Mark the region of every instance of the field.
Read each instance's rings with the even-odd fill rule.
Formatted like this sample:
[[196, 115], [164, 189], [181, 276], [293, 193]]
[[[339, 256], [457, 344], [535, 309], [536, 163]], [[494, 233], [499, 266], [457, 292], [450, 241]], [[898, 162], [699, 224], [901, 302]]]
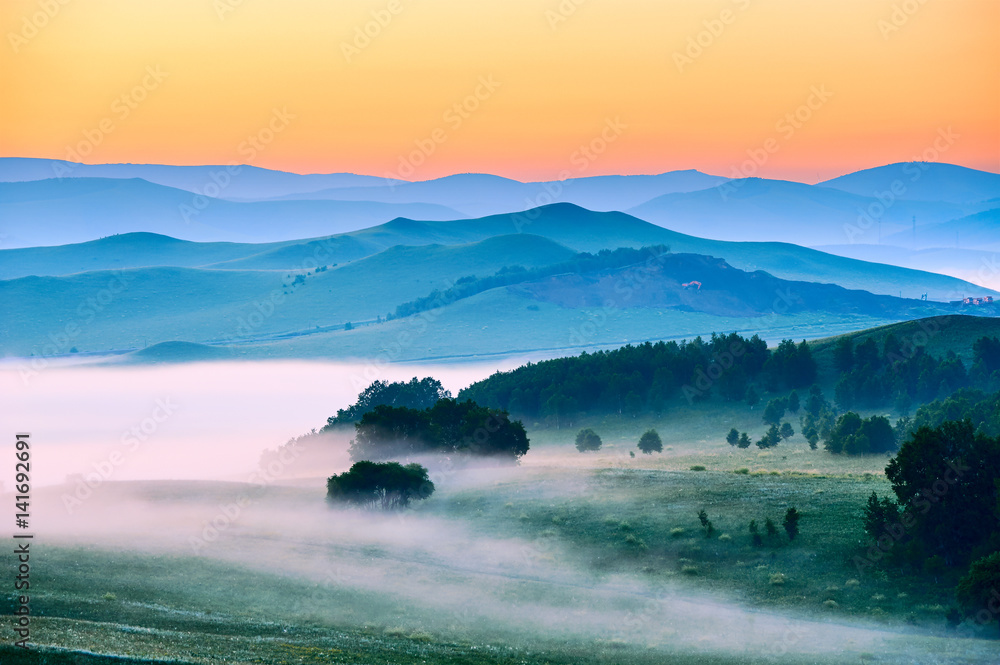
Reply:
[[[977, 626], [948, 631], [943, 617], [952, 602], [946, 578], [928, 586], [871, 569], [858, 571], [850, 560], [867, 546], [857, 516], [869, 492], [886, 493], [885, 458], [842, 459], [808, 448], [799, 435], [769, 451], [733, 449], [720, 439], [718, 420], [729, 419], [740, 428], [753, 426], [753, 417], [736, 408], [727, 414], [695, 408], [668, 420], [609, 419], [587, 422], [606, 438], [601, 452], [580, 454], [570, 445], [574, 428], [531, 430], [533, 449], [518, 468], [456, 470], [439, 466], [432, 475], [439, 491], [401, 516], [330, 510], [323, 504], [323, 478], [285, 478], [266, 485], [183, 481], [105, 483], [70, 514], [62, 502], [68, 487], [52, 487], [39, 496], [37, 510], [44, 525], [32, 563], [33, 640], [43, 647], [27, 660], [0, 650], [3, 662], [98, 663], [96, 656], [74, 660], [80, 652], [189, 663], [747, 663], [987, 663], [997, 648]], [[627, 454], [647, 425], [665, 435], [662, 455]], [[770, 516], [780, 533], [754, 548], [746, 524]], [[801, 535], [790, 544], [779, 523], [790, 504], [802, 512]], [[716, 531], [707, 539], [695, 514], [705, 507]]]

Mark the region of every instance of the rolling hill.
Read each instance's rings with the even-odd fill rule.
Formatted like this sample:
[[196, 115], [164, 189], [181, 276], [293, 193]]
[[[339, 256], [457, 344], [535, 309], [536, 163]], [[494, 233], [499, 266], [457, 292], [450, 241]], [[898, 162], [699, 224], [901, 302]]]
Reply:
[[701, 190], [725, 182], [726, 178], [704, 174], [694, 170], [685, 170], [652, 175], [612, 176], [597, 176], [525, 183], [487, 174], [462, 174], [386, 187], [339, 188], [281, 197], [285, 199], [323, 199], [380, 201], [388, 203], [433, 203], [460, 210], [474, 217], [521, 211], [556, 202], [568, 202], [596, 211], [625, 210], [663, 194]]
[[995, 289], [1000, 286], [1000, 267], [996, 251], [981, 249], [934, 248], [914, 250], [892, 245], [878, 245], [856, 244], [852, 245], [821, 246], [813, 248], [824, 252], [865, 261], [887, 264], [918, 270], [948, 275], [988, 288]]
[[877, 192], [892, 192], [896, 198], [909, 201], [935, 201], [962, 204], [976, 203], [1000, 197], [1000, 175], [945, 163], [921, 162], [906, 162], [891, 164], [852, 173], [819, 183], [823, 187], [832, 188], [864, 197], [871, 197]]
[[[138, 244], [130, 245], [130, 235], [60, 248], [38, 248], [0, 251], [0, 274], [9, 277], [31, 274], [65, 274], [83, 269], [109, 269], [122, 267], [121, 253], [127, 249], [131, 266], [169, 265], [244, 270], [307, 270], [320, 265], [342, 264], [400, 245], [461, 245], [510, 234], [529, 234], [543, 237], [577, 251], [593, 252], [620, 247], [637, 247], [666, 244], [675, 251], [715, 256], [742, 270], [764, 270], [781, 279], [824, 282], [880, 294], [919, 298], [925, 292], [931, 300], [950, 300], [985, 289], [948, 276], [851, 259], [785, 243], [757, 243], [710, 240], [674, 232], [623, 213], [596, 213], [571, 204], [555, 204], [524, 212], [457, 221], [420, 221], [402, 218], [362, 230], [334, 236], [274, 244], [173, 244], [174, 253], [156, 245], [152, 238], [137, 236]], [[509, 257], [507, 263], [516, 263], [516, 257]], [[170, 245], [170, 240], [162, 240], [159, 245]]]
[[[917, 248], [961, 248], [995, 252], [1000, 249], [1000, 208], [994, 208], [975, 214], [944, 222], [918, 227], [916, 237]], [[886, 242], [895, 244], [912, 246], [911, 235], [904, 232], [887, 237]]]
[[[596, 274], [567, 272], [532, 278], [531, 268], [560, 265], [574, 255], [573, 249], [541, 235], [522, 233], [491, 237], [468, 244], [397, 246], [355, 261], [315, 271], [223, 269], [155, 266], [114, 271], [92, 271], [57, 277], [29, 277], [0, 281], [0, 298], [13, 306], [0, 324], [0, 353], [10, 355], [120, 352], [172, 341], [228, 346], [240, 357], [369, 357], [380, 354], [394, 333], [410, 359], [462, 355], [558, 352], [562, 348], [592, 348], [625, 340], [667, 338], [725, 330], [754, 330], [769, 339], [781, 334], [812, 336], [954, 310], [948, 306], [845, 289], [835, 285], [782, 279], [760, 271], [744, 272], [715, 257], [669, 253], [658, 266], [642, 262], [632, 269], [605, 270]], [[505, 267], [518, 265], [530, 270], [507, 286], [495, 287], [425, 313], [383, 323], [382, 318], [399, 305], [449, 288], [466, 275], [489, 276]], [[587, 231], [585, 219], [600, 220], [603, 215], [564, 205], [540, 211], [533, 229], [570, 235], [571, 220], [579, 233]], [[502, 221], [485, 219], [458, 226], [466, 232], [480, 232]], [[658, 228], [617, 213], [622, 231], [630, 220], [640, 228]], [[703, 285], [695, 292], [680, 283], [695, 279]], [[602, 323], [589, 333], [579, 333], [596, 320]], [[410, 234], [420, 225], [402, 224]]]
[[230, 343], [249, 338], [296, 335], [337, 327], [342, 330], [347, 322], [372, 321], [394, 309], [398, 304], [446, 287], [460, 278], [472, 274], [492, 274], [510, 263], [530, 267], [557, 263], [573, 255], [573, 251], [542, 237], [520, 234], [455, 246], [395, 247], [356, 262], [323, 271], [294, 273], [268, 270], [223, 270], [180, 267], [150, 267], [113, 271], [101, 270], [56, 277], [27, 277], [0, 281], [0, 300], [14, 305], [0, 323], [0, 355], [43, 354], [47, 345], [56, 344], [55, 352], [127, 350], [165, 341]]
[[21, 247], [81, 242], [115, 234], [144, 231], [191, 240], [268, 242], [330, 234], [360, 229], [403, 215], [440, 219], [456, 219], [462, 216], [451, 209], [429, 204], [397, 204], [361, 201], [273, 201], [239, 203], [196, 196], [186, 191], [154, 184], [141, 179], [68, 178], [23, 182], [0, 183], [0, 229], [5, 247]]
[[847, 242], [875, 242], [878, 237], [880, 220], [882, 237], [911, 227], [914, 216], [922, 226], [958, 218], [974, 210], [951, 203], [915, 201], [899, 201], [884, 207], [880, 217], [863, 217], [872, 205], [878, 203], [875, 199], [830, 188], [785, 181], [747, 178], [697, 192], [663, 195], [629, 210], [629, 214], [676, 231], [710, 238], [743, 241], [767, 241], [782, 240], [805, 245], [840, 244]]
[[394, 182], [385, 178], [347, 173], [319, 174], [300, 174], [273, 170], [247, 165], [238, 166], [239, 171], [233, 175], [233, 167], [217, 165], [179, 166], [151, 164], [83, 164], [61, 160], [0, 157], [0, 182], [11, 182], [41, 180], [56, 178], [89, 178], [140, 179], [165, 186], [203, 194], [213, 192], [212, 187], [223, 184], [216, 197], [225, 199], [240, 198], [262, 199], [340, 187], [367, 187], [386, 186]]

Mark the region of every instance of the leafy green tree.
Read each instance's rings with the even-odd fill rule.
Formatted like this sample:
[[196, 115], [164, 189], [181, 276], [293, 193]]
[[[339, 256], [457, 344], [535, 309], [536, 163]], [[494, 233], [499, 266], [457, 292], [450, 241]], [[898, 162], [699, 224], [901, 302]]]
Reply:
[[784, 422], [781, 426], [779, 432], [782, 440], [786, 440], [794, 436], [794, 430], [789, 422]]
[[327, 501], [332, 504], [337, 503], [351, 504], [370, 509], [377, 508], [389, 510], [407, 507], [412, 500], [427, 499], [434, 491], [434, 485], [428, 476], [428, 469], [418, 464], [409, 464], [404, 466], [396, 462], [372, 462], [363, 460], [353, 464], [350, 470], [341, 474], [332, 476], [327, 481]]
[[662, 452], [663, 448], [661, 439], [658, 433], [655, 429], [648, 429], [641, 437], [638, 443], [638, 448], [645, 454], [650, 454], [654, 452]]
[[426, 409], [432, 407], [438, 400], [452, 397], [450, 392], [444, 389], [441, 382], [431, 377], [420, 379], [414, 377], [408, 382], [397, 382], [375, 381], [358, 395], [356, 403], [346, 409], [338, 410], [337, 415], [329, 418], [324, 430], [343, 425], [350, 425], [361, 420], [362, 416], [380, 405], [418, 409]]
[[874, 491], [869, 497], [863, 513], [863, 527], [866, 533], [873, 539], [877, 541], [885, 533], [891, 533], [895, 525], [900, 522], [899, 506], [892, 500], [888, 498], [879, 499]]
[[949, 421], [937, 428], [919, 427], [902, 446], [886, 467], [886, 476], [891, 483], [899, 505], [905, 507], [914, 524], [908, 531], [919, 540], [925, 557], [941, 555], [949, 566], [957, 566], [1000, 549], [1000, 530], [997, 519], [983, 519], [997, 514], [997, 471], [1000, 467], [1000, 437], [989, 437], [976, 432], [970, 421]]
[[807, 400], [806, 411], [814, 417], [818, 417], [826, 405], [826, 401], [823, 395], [822, 391], [818, 385], [811, 386], [809, 396]]
[[837, 341], [834, 347], [834, 364], [838, 371], [842, 373], [847, 373], [854, 367], [854, 350], [852, 340], [846, 336], [842, 336]]
[[976, 560], [972, 563], [968, 573], [959, 581], [956, 591], [956, 598], [968, 617], [973, 617], [982, 624], [996, 622], [1000, 629], [1000, 551]]
[[739, 448], [744, 449], [748, 448], [751, 444], [751, 440], [746, 432], [740, 433], [740, 436], [737, 445]]
[[735, 446], [739, 440], [739, 434], [738, 429], [732, 428], [726, 436], [726, 440], [731, 446]]
[[787, 410], [792, 413], [798, 413], [801, 406], [798, 392], [796, 390], [792, 390], [789, 395], [787, 399]]
[[700, 522], [702, 526], [705, 530], [705, 538], [711, 538], [714, 533], [714, 527], [712, 523], [708, 517], [706, 511], [703, 509], [699, 511], [698, 516]]
[[599, 435], [591, 428], [580, 429], [576, 437], [576, 447], [580, 452], [595, 451], [599, 450], [602, 446], [602, 441]]
[[784, 415], [786, 408], [786, 404], [784, 399], [772, 399], [767, 404], [763, 413], [763, 421], [767, 424], [775, 424], [779, 423]]
[[878, 454], [896, 451], [896, 435], [888, 419], [882, 416], [874, 416], [864, 419], [855, 412], [848, 412], [838, 419], [825, 444], [828, 451], [832, 453], [844, 453], [853, 455], [862, 454]]
[[794, 540], [797, 536], [799, 532], [798, 523], [800, 519], [801, 515], [794, 507], [789, 507], [787, 510], [783, 520], [783, 526], [788, 536], [790, 541]]
[[772, 537], [776, 536], [778, 532], [774, 523], [770, 518], [766, 518], [765, 523], [765, 529], [768, 536]]
[[450, 399], [441, 399], [431, 408], [422, 410], [381, 405], [364, 414], [355, 427], [355, 437], [349, 450], [353, 461], [403, 459], [422, 453], [467, 454], [516, 461], [527, 452], [530, 443], [521, 421], [511, 420], [507, 412], [481, 406], [471, 401], [460, 402]]
[[751, 520], [749, 524], [749, 530], [751, 535], [753, 546], [758, 547], [762, 545], [762, 538], [759, 532], [758, 526], [755, 520]]

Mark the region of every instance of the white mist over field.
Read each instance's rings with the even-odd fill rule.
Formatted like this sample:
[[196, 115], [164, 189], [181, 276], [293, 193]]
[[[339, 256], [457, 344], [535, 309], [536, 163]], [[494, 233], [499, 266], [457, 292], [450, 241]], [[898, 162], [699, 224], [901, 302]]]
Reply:
[[[179, 479], [212, 479], [245, 480], [256, 466], [262, 451], [323, 426], [327, 418], [355, 401], [359, 392], [375, 380], [399, 381], [428, 376], [437, 378], [453, 393], [497, 370], [518, 366], [521, 361], [512, 359], [503, 364], [419, 366], [393, 365], [380, 368], [365, 364], [310, 362], [226, 362], [140, 366], [51, 365], [26, 378], [17, 365], [0, 366], [0, 398], [4, 406], [6, 432], [30, 432], [33, 443], [33, 481], [36, 486], [63, 483], [69, 475], [99, 473], [106, 480]], [[6, 470], [0, 478], [9, 488], [10, 479]]]

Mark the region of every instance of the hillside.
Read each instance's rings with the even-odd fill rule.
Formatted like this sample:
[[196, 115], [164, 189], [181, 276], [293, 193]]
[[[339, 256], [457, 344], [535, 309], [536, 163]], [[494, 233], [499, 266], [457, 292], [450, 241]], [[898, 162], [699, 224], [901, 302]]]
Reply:
[[257, 244], [218, 242], [214, 243], [200, 243], [152, 233], [138, 232], [110, 236], [96, 240], [73, 244], [0, 250], [0, 280], [28, 276], [59, 276], [88, 271], [157, 266], [198, 267], [233, 260], [283, 247], [290, 243]]
[[988, 288], [1000, 286], [1000, 268], [995, 265], [996, 252], [985, 249], [962, 249], [943, 247], [914, 250], [894, 245], [873, 245], [859, 244], [821, 246], [813, 248], [826, 253], [871, 262], [887, 264], [911, 269], [948, 275]]
[[877, 192], [893, 192], [898, 199], [914, 201], [938, 201], [959, 204], [977, 203], [1000, 196], [1000, 175], [951, 164], [927, 162], [902, 162], [859, 171], [822, 182], [819, 185], [867, 197]]
[[395, 182], [382, 177], [344, 173], [322, 174], [300, 174], [261, 168], [244, 164], [238, 167], [239, 171], [234, 174], [231, 167], [219, 165], [178, 166], [154, 164], [83, 164], [61, 160], [4, 157], [0, 159], [0, 182], [11, 182], [41, 180], [56, 178], [87, 178], [142, 179], [152, 183], [204, 194], [219, 182], [226, 183], [219, 194], [219, 198], [269, 198], [330, 188], [376, 186], [387, 186]]
[[[952, 220], [918, 227], [916, 237], [917, 248], [941, 247], [987, 251], [995, 252], [1000, 249], [1000, 208], [994, 208], [975, 214]], [[886, 237], [886, 242], [913, 247], [912, 235], [904, 232]]]
[[[1000, 294], [948, 276], [846, 258], [786, 243], [751, 243], [708, 240], [671, 231], [623, 213], [596, 213], [571, 204], [554, 204], [519, 213], [447, 222], [414, 220], [402, 218], [362, 230], [334, 236], [269, 244], [172, 244], [166, 240], [157, 245], [153, 238], [134, 237], [141, 244], [131, 245], [132, 235], [58, 248], [0, 250], [0, 275], [11, 277], [33, 274], [65, 274], [83, 269], [109, 269], [122, 266], [120, 243], [131, 248], [127, 264], [136, 266], [169, 265], [247, 270], [306, 270], [317, 265], [340, 264], [374, 254], [397, 245], [457, 245], [480, 241], [491, 237], [522, 233], [541, 236], [577, 251], [593, 252], [620, 247], [638, 247], [665, 244], [675, 251], [716, 256], [743, 270], [764, 270], [782, 279], [831, 283], [851, 289], [862, 289], [878, 294], [918, 298], [925, 292], [930, 300], [953, 300], [969, 293]], [[176, 248], [176, 254], [166, 252], [167, 245]]]
[[140, 348], [147, 344], [179, 340], [202, 343], [229, 343], [243, 339], [312, 333], [334, 327], [342, 330], [346, 323], [377, 319], [401, 304], [471, 274], [491, 274], [507, 265], [537, 266], [560, 262], [574, 252], [544, 238], [523, 234], [456, 246], [397, 247], [356, 262], [309, 274], [277, 271], [200, 269], [181, 267], [153, 267], [111, 271], [95, 271], [58, 277], [29, 277], [0, 281], [0, 295], [5, 303], [19, 303], [0, 323], [0, 354], [26, 355], [42, 353], [50, 340], [37, 334], [39, 329], [61, 332], [74, 325], [73, 339], [54, 350], [66, 354], [73, 346], [82, 351], [108, 351]]
[[6, 234], [5, 247], [47, 246], [87, 241], [104, 236], [133, 232], [151, 232], [189, 240], [268, 242], [319, 236], [360, 229], [403, 215], [436, 219], [456, 219], [463, 216], [450, 209], [430, 204], [398, 204], [358, 201], [274, 201], [239, 203], [196, 196], [186, 191], [154, 184], [141, 179], [68, 178], [25, 182], [0, 183], [0, 232]]
[[[875, 201], [870, 194], [863, 196], [830, 188], [785, 181], [748, 178], [733, 181], [702, 191], [661, 196], [627, 211], [632, 215], [676, 231], [711, 238], [744, 241], [769, 241], [782, 240], [804, 245], [835, 244], [875, 240], [878, 235], [877, 224], [858, 219]], [[885, 209], [880, 218], [883, 235], [910, 228], [914, 216], [921, 225], [951, 220], [978, 210], [949, 203], [914, 201], [899, 201]]]
[[695, 191], [718, 185], [728, 179], [689, 170], [650, 175], [612, 176], [592, 176], [554, 181], [522, 182], [485, 174], [463, 174], [387, 187], [338, 188], [282, 197], [286, 199], [313, 199], [364, 200], [400, 203], [424, 202], [437, 204], [460, 210], [470, 216], [481, 216], [526, 210], [546, 203], [568, 202], [596, 211], [626, 210], [663, 194]]

